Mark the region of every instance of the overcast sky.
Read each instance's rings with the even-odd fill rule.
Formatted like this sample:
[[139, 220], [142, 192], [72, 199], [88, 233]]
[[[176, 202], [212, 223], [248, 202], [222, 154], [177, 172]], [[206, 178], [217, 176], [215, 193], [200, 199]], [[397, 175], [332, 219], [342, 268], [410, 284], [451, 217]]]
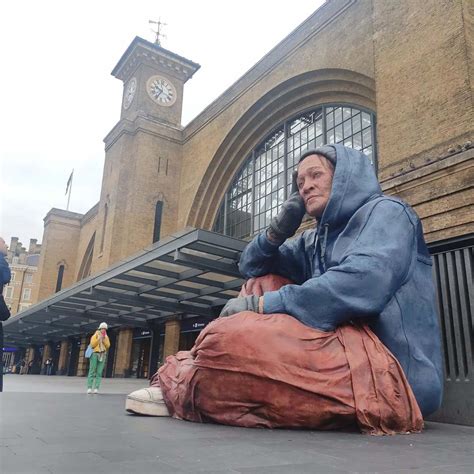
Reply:
[[84, 0], [80, 2], [23, 0], [7, 2], [3, 6], [0, 21], [1, 60], [0, 89], [2, 93], [0, 121], [0, 235], [9, 241], [11, 236], [18, 236], [26, 247], [31, 237], [42, 241], [44, 215], [53, 207], [66, 209], [66, 182], [74, 167], [74, 179], [69, 210], [85, 214], [99, 199], [105, 153], [103, 139], [119, 120], [122, 95], [122, 82], [109, 74], [136, 35], [153, 42], [154, 36], [147, 21], [160, 19], [167, 24], [161, 46], [202, 65], [200, 69], [184, 88], [183, 125], [189, 122], [322, 4], [323, 0], [300, 0], [293, 3], [280, 0], [237, 0], [230, 2], [211, 0], [132, 0]]

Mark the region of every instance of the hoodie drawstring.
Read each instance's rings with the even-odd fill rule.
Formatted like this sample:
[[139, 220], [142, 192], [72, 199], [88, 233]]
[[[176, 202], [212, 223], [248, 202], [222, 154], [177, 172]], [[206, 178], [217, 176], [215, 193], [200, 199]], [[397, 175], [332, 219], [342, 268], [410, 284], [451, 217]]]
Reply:
[[324, 236], [322, 240], [321, 241], [321, 259], [324, 271], [326, 271], [326, 265], [325, 258], [327, 243], [329, 224], [325, 222], [324, 227]]

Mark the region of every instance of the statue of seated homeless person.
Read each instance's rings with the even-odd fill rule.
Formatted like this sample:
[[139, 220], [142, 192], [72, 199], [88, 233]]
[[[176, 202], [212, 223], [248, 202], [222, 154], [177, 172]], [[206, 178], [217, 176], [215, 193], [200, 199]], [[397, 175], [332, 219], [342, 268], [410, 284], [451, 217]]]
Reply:
[[[219, 318], [202, 331], [191, 351], [183, 351], [169, 357], [152, 379], [150, 387], [132, 393], [127, 398], [126, 409], [133, 413], [172, 416], [190, 421], [223, 423], [237, 426], [333, 429], [356, 423], [362, 432], [376, 434], [421, 431], [423, 424], [422, 415], [433, 413], [440, 405], [442, 393], [440, 339], [431, 271], [431, 261], [424, 241], [421, 223], [413, 210], [401, 200], [383, 195], [372, 166], [367, 157], [360, 152], [340, 145], [329, 145], [303, 153], [294, 177], [293, 192], [266, 231], [255, 237], [242, 253], [239, 268], [248, 281], [237, 298], [228, 301]], [[316, 227], [288, 241], [299, 228], [305, 212], [316, 220]]]

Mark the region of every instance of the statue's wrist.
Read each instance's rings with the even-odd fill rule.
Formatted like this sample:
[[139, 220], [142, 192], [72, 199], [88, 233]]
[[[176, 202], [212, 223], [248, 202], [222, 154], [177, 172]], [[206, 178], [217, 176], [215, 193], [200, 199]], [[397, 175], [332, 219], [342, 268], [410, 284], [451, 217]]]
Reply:
[[281, 236], [282, 235], [277, 235], [271, 227], [269, 227], [266, 232], [266, 236], [267, 238], [271, 243], [280, 245], [281, 244], [286, 240], [286, 238]]

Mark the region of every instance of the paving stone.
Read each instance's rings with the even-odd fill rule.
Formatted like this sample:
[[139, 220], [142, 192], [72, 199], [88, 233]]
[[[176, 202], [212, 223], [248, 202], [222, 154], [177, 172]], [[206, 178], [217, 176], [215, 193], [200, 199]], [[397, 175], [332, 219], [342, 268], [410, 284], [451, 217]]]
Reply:
[[[131, 384], [119, 379], [106, 380], [110, 393], [94, 397], [83, 393], [83, 379], [60, 377], [49, 377], [46, 386], [36, 378], [16, 376], [16, 381], [6, 385], [7, 391], [0, 395], [0, 473], [59, 474], [81, 472], [108, 473], [135, 472], [231, 474], [248, 474], [372, 472], [472, 473], [474, 440], [474, 427], [429, 423], [422, 434], [401, 436], [370, 437], [354, 431], [322, 432], [315, 431], [248, 429], [218, 425], [190, 423], [168, 418], [131, 416], [124, 411], [125, 396], [130, 390]], [[40, 383], [41, 391], [35, 391], [35, 383]], [[144, 385], [143, 381], [133, 381], [136, 386]], [[7, 387], [19, 389], [14, 392]]]

